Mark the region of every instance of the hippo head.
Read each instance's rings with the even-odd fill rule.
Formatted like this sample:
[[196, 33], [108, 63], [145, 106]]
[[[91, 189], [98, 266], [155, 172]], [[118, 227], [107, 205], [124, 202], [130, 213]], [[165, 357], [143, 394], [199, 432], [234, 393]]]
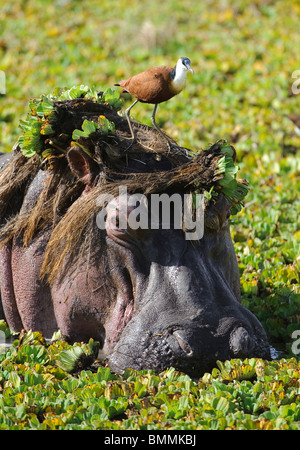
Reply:
[[104, 347], [110, 367], [117, 372], [131, 366], [136, 369], [152, 368], [160, 371], [170, 366], [191, 374], [198, 375], [212, 368], [217, 360], [257, 356], [269, 358], [269, 346], [263, 329], [257, 318], [239, 303], [239, 272], [235, 254], [229, 231], [230, 206], [225, 197], [220, 196], [216, 204], [208, 208], [205, 214], [205, 225], [203, 237], [196, 241], [186, 239], [184, 231], [176, 229], [133, 229], [128, 226], [121, 230], [115, 223], [115, 210], [108, 214], [106, 222], [107, 244], [113, 254], [122, 262], [126, 276], [114, 275], [117, 279], [119, 308], [112, 314], [106, 325], [107, 335]]
[[[74, 274], [71, 288], [64, 283], [53, 288], [58, 296], [63, 288], [65, 301], [59, 301], [55, 311], [59, 326], [65, 334], [71, 335], [66, 323], [77, 330], [77, 336], [91, 336], [102, 341], [104, 354], [111, 369], [118, 372], [127, 368], [163, 370], [171, 366], [192, 375], [198, 376], [212, 369], [217, 361], [234, 358], [255, 357], [270, 358], [270, 349], [265, 332], [256, 317], [239, 302], [240, 289], [239, 271], [229, 228], [231, 206], [224, 196], [219, 195], [218, 200], [207, 207], [204, 214], [204, 232], [202, 238], [195, 240], [187, 239], [185, 230], [174, 227], [174, 219], [167, 228], [160, 223], [154, 227], [133, 227], [129, 217], [134, 208], [128, 201], [125, 213], [122, 207], [125, 197], [116, 197], [113, 201], [113, 208], [107, 208], [102, 230], [98, 230], [101, 244], [93, 250], [103, 256], [104, 264], [92, 265], [88, 274], [90, 280], [98, 280], [98, 285], [89, 283], [82, 270], [76, 278], [83, 282], [74, 284]], [[88, 165], [83, 161], [79, 164], [87, 178]], [[78, 155], [73, 160], [73, 165], [78, 163]]]

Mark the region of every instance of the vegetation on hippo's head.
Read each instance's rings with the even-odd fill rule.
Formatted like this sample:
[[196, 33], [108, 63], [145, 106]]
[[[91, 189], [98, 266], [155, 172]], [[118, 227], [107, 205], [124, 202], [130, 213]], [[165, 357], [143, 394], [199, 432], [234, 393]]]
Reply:
[[239, 167], [235, 162], [235, 149], [225, 141], [221, 141], [220, 152], [222, 156], [218, 159], [217, 168], [215, 172], [215, 176], [222, 175], [222, 178], [218, 180], [209, 193], [205, 193], [209, 200], [215, 193], [214, 191], [220, 190], [232, 206], [231, 213], [233, 215], [240, 211], [243, 205], [243, 201], [249, 190], [248, 184], [246, 180], [238, 179], [236, 177]]
[[105, 116], [101, 115], [100, 115], [97, 122], [91, 121], [85, 119], [82, 125], [82, 130], [75, 129], [72, 134], [72, 139], [76, 140], [82, 137], [87, 138], [92, 134], [98, 132], [102, 134], [106, 134], [109, 132], [113, 132], [115, 129], [115, 125], [114, 123], [109, 121]]
[[[54, 157], [59, 157], [67, 151], [68, 145], [75, 145], [83, 149], [89, 156], [93, 156], [88, 145], [88, 139], [97, 134], [102, 137], [115, 131], [115, 123], [102, 114], [92, 120], [84, 119], [81, 125], [81, 129], [75, 128], [70, 137], [66, 139], [65, 133], [59, 133], [64, 135], [65, 145], [62, 146], [57, 137], [57, 123], [59, 119], [59, 109], [63, 101], [82, 99], [89, 99], [97, 103], [106, 104], [118, 111], [122, 105], [119, 92], [110, 88], [103, 92], [98, 92], [94, 89], [83, 85], [65, 89], [56, 88], [51, 94], [43, 96], [39, 99], [34, 99], [29, 102], [30, 111], [26, 120], [20, 121], [20, 126], [23, 131], [23, 135], [19, 139], [18, 143], [25, 157], [31, 157], [38, 153], [43, 161], [53, 161]], [[248, 190], [246, 183], [242, 180], [237, 180], [236, 175], [239, 168], [234, 162], [235, 149], [224, 141], [218, 143], [221, 149], [214, 176], [216, 183], [207, 191], [203, 186], [200, 174], [198, 179], [193, 184], [195, 193], [204, 193], [208, 201], [222, 192], [227, 198], [232, 206], [232, 214], [237, 213], [243, 205], [243, 200]]]
[[[84, 85], [80, 85], [69, 88], [57, 88], [50, 94], [46, 95], [42, 95], [40, 99], [32, 99], [29, 103], [30, 110], [26, 120], [20, 120], [19, 125], [23, 132], [18, 141], [19, 145], [25, 157], [31, 157], [37, 153], [44, 159], [48, 158], [53, 154], [54, 150], [57, 146], [53, 148], [51, 138], [55, 133], [55, 122], [57, 119], [57, 115], [55, 103], [58, 102], [83, 98], [88, 99], [92, 99], [100, 103], [108, 104], [118, 110], [122, 104], [119, 92], [110, 88], [103, 92], [98, 92], [93, 88]], [[97, 131], [105, 133], [114, 130], [114, 124], [110, 123], [104, 116], [99, 122], [97, 128], [94, 123], [87, 120], [83, 125], [83, 131], [75, 130], [73, 139], [78, 139], [78, 137], [87, 137], [92, 133]]]

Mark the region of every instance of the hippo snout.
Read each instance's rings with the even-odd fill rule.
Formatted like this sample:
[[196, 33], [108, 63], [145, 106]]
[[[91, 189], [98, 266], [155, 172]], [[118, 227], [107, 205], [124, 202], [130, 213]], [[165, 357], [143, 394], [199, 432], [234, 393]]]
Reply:
[[[185, 324], [169, 326], [163, 330], [148, 331], [139, 338], [138, 345], [134, 344], [135, 338], [129, 331], [129, 327], [122, 343], [118, 343], [109, 359], [110, 367], [117, 372], [129, 367], [136, 369], [150, 368], [157, 371], [161, 371], [171, 366], [192, 376], [199, 376], [215, 367], [217, 360], [223, 361], [234, 358], [263, 357], [269, 358], [269, 348], [265, 344], [264, 335], [260, 336], [254, 328], [233, 318], [224, 318], [214, 327], [193, 322]], [[131, 352], [134, 345], [135, 353]]]
[[[218, 358], [241, 358], [249, 356], [254, 351], [255, 345], [255, 340], [244, 326], [236, 325], [236, 326], [220, 337], [215, 336], [212, 342], [212, 332], [205, 327], [204, 328], [200, 327], [194, 330], [181, 328], [182, 329], [177, 329], [170, 334], [169, 341], [170, 345], [175, 353], [189, 360], [198, 360], [198, 362], [207, 359], [207, 355], [212, 355]], [[215, 345], [211, 344], [215, 341]]]

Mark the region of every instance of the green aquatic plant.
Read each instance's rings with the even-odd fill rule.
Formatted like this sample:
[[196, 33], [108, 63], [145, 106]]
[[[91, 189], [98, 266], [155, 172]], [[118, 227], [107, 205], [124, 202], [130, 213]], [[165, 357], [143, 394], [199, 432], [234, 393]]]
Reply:
[[[186, 430], [211, 429], [300, 429], [300, 408], [299, 401], [300, 375], [300, 362], [294, 358], [270, 361], [254, 358], [217, 361], [217, 367], [196, 380], [172, 367], [160, 373], [149, 370], [138, 371], [128, 368], [121, 374], [116, 374], [97, 359], [98, 343], [92, 340], [87, 343], [76, 343], [72, 345], [60, 340], [58, 333], [47, 343], [40, 333], [30, 331], [17, 336], [11, 347], [0, 353], [0, 429], [106, 429], [110, 430], [127, 429], [147, 430], [160, 429], [182, 429]], [[6, 329], [6, 324], [1, 321], [1, 328]]]
[[94, 361], [96, 357], [99, 350], [99, 343], [90, 338], [88, 345], [75, 345], [71, 348], [64, 350], [57, 356], [56, 360], [56, 364], [62, 369], [70, 373], [75, 372], [83, 368]]
[[221, 152], [222, 156], [218, 159], [218, 169], [214, 175], [222, 175], [224, 176], [215, 183], [217, 187], [221, 188], [222, 192], [226, 197], [232, 206], [231, 214], [233, 215], [240, 211], [244, 205], [243, 201], [249, 190], [248, 184], [246, 180], [237, 179], [236, 177], [239, 170], [239, 166], [234, 162], [235, 155], [235, 151], [232, 146], [225, 141], [223, 141], [221, 147]]
[[107, 119], [104, 115], [100, 115], [98, 119], [98, 122], [90, 121], [86, 119], [85, 119], [82, 125], [82, 130], [75, 129], [72, 134], [72, 140], [76, 140], [83, 137], [83, 138], [87, 138], [92, 134], [97, 132], [104, 135], [108, 134], [110, 132], [114, 132], [115, 128], [115, 124]]
[[[235, 162], [236, 154], [235, 149], [225, 140], [220, 140], [213, 145], [210, 149], [217, 148], [219, 153], [216, 166], [214, 173], [214, 182], [209, 191], [202, 189], [200, 182], [194, 182], [194, 194], [202, 193], [203, 194], [207, 202], [216, 197], [221, 193], [227, 198], [231, 206], [231, 215], [235, 215], [241, 210], [244, 205], [244, 199], [248, 193], [249, 189], [249, 186], [247, 181], [243, 179], [238, 179], [237, 175], [240, 168]], [[195, 209], [197, 206], [196, 201], [198, 200], [195, 194], [193, 200]]]
[[[51, 144], [50, 139], [55, 133], [54, 129], [57, 118], [56, 103], [69, 100], [82, 99], [90, 99], [97, 102], [109, 105], [118, 111], [121, 107], [122, 103], [119, 92], [110, 88], [103, 92], [99, 92], [95, 89], [85, 85], [80, 85], [69, 88], [55, 88], [51, 94], [43, 95], [38, 99], [32, 99], [29, 103], [29, 110], [26, 120], [20, 120], [19, 125], [23, 133], [18, 139], [18, 143], [24, 155], [29, 158], [37, 154], [41, 155], [42, 159], [51, 157], [53, 151]], [[85, 120], [82, 126], [82, 130], [74, 130], [73, 135], [74, 141], [80, 137], [89, 137], [91, 133], [98, 131], [104, 134], [114, 131], [114, 124], [104, 116], [100, 116], [97, 124], [91, 121]]]

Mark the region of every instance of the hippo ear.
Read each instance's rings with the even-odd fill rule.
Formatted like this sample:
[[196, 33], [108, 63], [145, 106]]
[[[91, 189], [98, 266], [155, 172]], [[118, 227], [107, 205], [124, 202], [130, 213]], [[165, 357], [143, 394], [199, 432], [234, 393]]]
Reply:
[[72, 146], [69, 150], [67, 154], [67, 159], [71, 170], [83, 183], [87, 185], [91, 185], [97, 173], [96, 169], [97, 165], [89, 155], [80, 148], [76, 146]]

